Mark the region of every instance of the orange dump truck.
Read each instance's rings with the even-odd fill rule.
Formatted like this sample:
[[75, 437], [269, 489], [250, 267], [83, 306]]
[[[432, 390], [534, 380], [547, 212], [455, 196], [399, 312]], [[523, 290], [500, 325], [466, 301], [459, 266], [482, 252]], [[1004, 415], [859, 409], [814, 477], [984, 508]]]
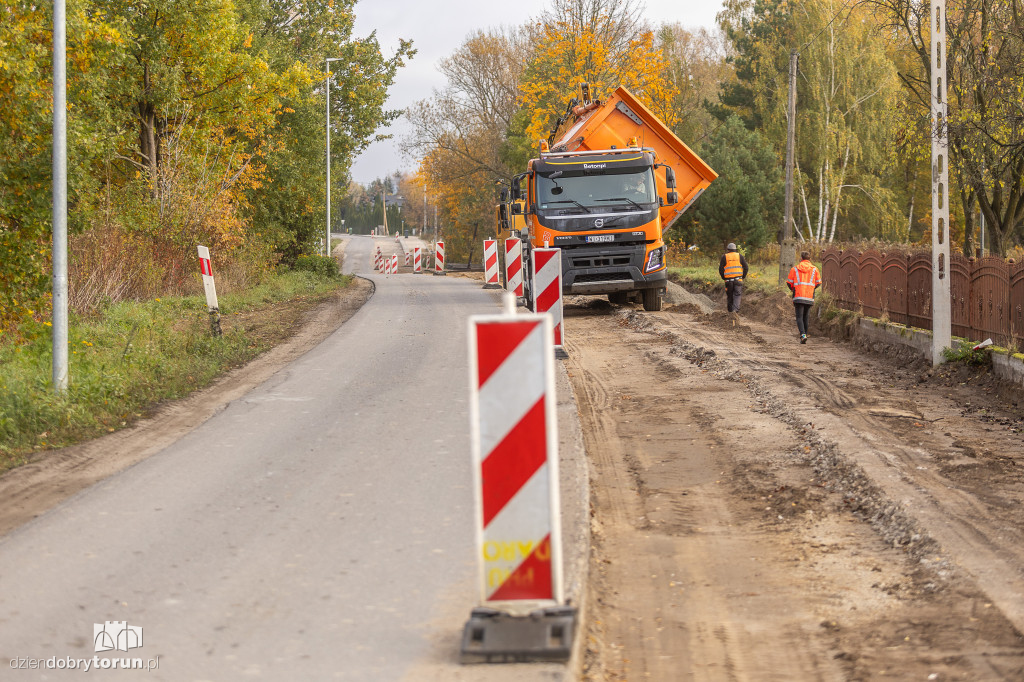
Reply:
[[[625, 88], [619, 86], [607, 100], [591, 100], [585, 84], [547, 140], [541, 141], [539, 157], [530, 161], [526, 172], [513, 178], [508, 215], [524, 215], [524, 258], [528, 259], [533, 248], [548, 246], [562, 249], [563, 294], [606, 294], [613, 303], [641, 300], [646, 310], [660, 310], [667, 279], [663, 234], [718, 175]], [[532, 308], [532, 293], [527, 289], [528, 305]]]

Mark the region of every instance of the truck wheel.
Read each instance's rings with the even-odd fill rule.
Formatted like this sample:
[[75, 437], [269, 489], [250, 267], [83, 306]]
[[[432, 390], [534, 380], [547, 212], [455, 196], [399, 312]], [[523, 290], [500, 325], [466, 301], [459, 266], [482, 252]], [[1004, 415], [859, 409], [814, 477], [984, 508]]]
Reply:
[[662, 310], [662, 305], [663, 301], [661, 289], [655, 288], [648, 289], [644, 289], [642, 293], [642, 302], [645, 311], [650, 311], [654, 312]]
[[629, 301], [629, 296], [628, 292], [622, 291], [618, 292], [608, 293], [608, 299], [610, 303], [618, 305], [626, 305]]

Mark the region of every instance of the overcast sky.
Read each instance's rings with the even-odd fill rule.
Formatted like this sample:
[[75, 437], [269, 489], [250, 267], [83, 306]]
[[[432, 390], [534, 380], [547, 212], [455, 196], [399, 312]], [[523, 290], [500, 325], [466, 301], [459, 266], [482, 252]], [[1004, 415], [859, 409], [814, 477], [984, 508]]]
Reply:
[[[429, 97], [434, 88], [441, 89], [446, 83], [435, 67], [439, 60], [451, 54], [472, 31], [493, 27], [519, 25], [529, 18], [537, 16], [550, 5], [547, 0], [521, 0], [511, 3], [486, 0], [360, 0], [356, 6], [355, 34], [364, 37], [375, 29], [385, 55], [393, 54], [400, 38], [411, 39], [418, 53], [406, 67], [401, 69], [391, 90], [388, 108], [403, 109], [417, 101]], [[413, 171], [415, 161], [403, 158], [395, 143], [406, 133], [405, 123], [401, 119], [389, 128], [396, 139], [373, 144], [355, 161], [352, 171], [353, 180], [364, 184], [398, 170]], [[715, 16], [722, 6], [722, 0], [639, 0], [646, 6], [645, 15], [652, 24], [678, 22], [688, 28], [713, 26]]]

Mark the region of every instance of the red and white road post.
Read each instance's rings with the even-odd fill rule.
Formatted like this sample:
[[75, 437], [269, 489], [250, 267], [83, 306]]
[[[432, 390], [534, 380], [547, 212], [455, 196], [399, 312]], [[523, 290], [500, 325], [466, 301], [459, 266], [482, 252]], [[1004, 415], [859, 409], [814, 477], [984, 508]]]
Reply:
[[413, 250], [413, 273], [420, 273], [422, 270], [422, 260], [421, 247], [416, 246]]
[[531, 289], [534, 301], [534, 313], [551, 313], [554, 329], [554, 345], [556, 353], [559, 357], [567, 357], [563, 344], [563, 315], [561, 249], [555, 248], [536, 248], [532, 250]]
[[506, 291], [510, 292], [518, 298], [524, 297], [524, 286], [522, 256], [522, 243], [520, 239], [507, 239], [504, 241], [505, 257], [505, 273]]
[[222, 335], [219, 312], [219, 307], [212, 270], [212, 263], [209, 250], [207, 246], [197, 245], [203, 283], [211, 326], [211, 332], [213, 336], [218, 337]]
[[392, 255], [390, 261], [391, 266], [390, 269], [390, 274], [397, 274], [399, 268], [398, 259], [398, 255]]
[[483, 288], [500, 288], [497, 244], [497, 240], [492, 239], [488, 239], [483, 242], [484, 246], [483, 253], [484, 275], [485, 282]]
[[464, 631], [461, 654], [462, 662], [501, 662], [569, 659], [576, 609], [564, 606], [558, 464], [558, 442], [551, 316], [543, 314], [471, 316], [469, 326], [471, 394], [470, 407], [481, 607], [474, 609]]
[[434, 275], [445, 275], [445, 245], [443, 241], [437, 241], [435, 244], [435, 264]]

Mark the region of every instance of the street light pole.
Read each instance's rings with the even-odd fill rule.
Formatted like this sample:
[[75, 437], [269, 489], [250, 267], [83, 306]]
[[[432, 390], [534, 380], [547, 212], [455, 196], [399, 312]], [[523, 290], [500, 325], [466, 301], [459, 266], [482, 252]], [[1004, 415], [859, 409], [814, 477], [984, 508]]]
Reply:
[[334, 61], [340, 61], [340, 58], [326, 58], [326, 76], [325, 80], [326, 90], [326, 216], [325, 255], [330, 257], [331, 212], [331, 174], [330, 170], [331, 162], [330, 131], [330, 82], [331, 76], [330, 67], [330, 63]]
[[66, 95], [66, 11], [65, 0], [55, 0], [53, 12], [53, 105], [52, 210], [52, 383], [56, 393], [65, 393], [68, 387], [68, 288], [67, 265], [67, 149], [66, 134], [67, 118]]

